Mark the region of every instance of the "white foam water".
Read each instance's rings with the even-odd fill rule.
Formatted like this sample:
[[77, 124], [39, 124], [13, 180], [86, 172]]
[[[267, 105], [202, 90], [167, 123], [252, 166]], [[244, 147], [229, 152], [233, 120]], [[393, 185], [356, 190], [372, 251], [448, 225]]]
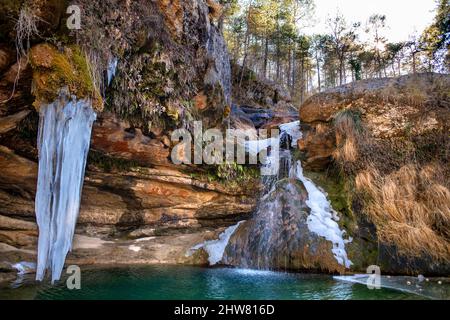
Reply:
[[287, 124], [282, 124], [279, 126], [280, 130], [282, 133], [282, 135], [285, 134], [289, 135], [291, 138], [291, 147], [296, 148], [297, 146], [297, 142], [303, 137], [302, 133], [300, 129], [300, 121], [294, 121], [296, 122], [285, 123]]
[[36, 279], [40, 281], [45, 277], [46, 270], [50, 268], [52, 275], [52, 282], [60, 279], [61, 274], [67, 253], [71, 250], [74, 232], [79, 210], [87, 156], [89, 149], [92, 125], [96, 118], [96, 114], [92, 108], [91, 100], [78, 100], [74, 97], [69, 97], [67, 93], [62, 91], [57, 99], [52, 103], [40, 107], [40, 116], [38, 140], [39, 158], [39, 165], [37, 189], [35, 207], [37, 222], [39, 227], [38, 256]]

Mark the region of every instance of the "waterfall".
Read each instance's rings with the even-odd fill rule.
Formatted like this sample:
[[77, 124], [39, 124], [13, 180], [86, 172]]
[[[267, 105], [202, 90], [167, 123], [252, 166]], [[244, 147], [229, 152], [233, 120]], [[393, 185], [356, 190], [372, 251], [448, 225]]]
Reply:
[[[222, 259], [222, 263], [248, 268], [266, 269], [301, 268], [318, 267], [317, 257], [323, 254], [324, 242], [332, 242], [330, 256], [335, 259], [336, 263], [346, 268], [350, 268], [351, 262], [347, 257], [344, 245], [352, 239], [344, 240], [345, 231], [341, 230], [338, 224], [339, 218], [336, 212], [332, 208], [325, 193], [318, 188], [311, 180], [304, 177], [301, 161], [293, 161], [291, 149], [297, 147], [297, 142], [302, 136], [299, 121], [283, 124], [279, 126], [281, 132], [277, 144], [281, 146], [276, 161], [268, 161], [264, 166], [277, 166], [276, 175], [272, 176], [263, 176], [264, 191], [253, 217], [234, 230], [234, 234], [230, 239]], [[260, 142], [250, 142], [247, 147], [247, 151], [258, 153], [265, 147], [274, 146], [271, 138]], [[303, 260], [309, 260], [314, 261], [309, 264]], [[305, 247], [311, 253], [306, 254]], [[274, 157], [269, 153], [268, 158]]]
[[112, 81], [115, 76], [117, 68], [118, 63], [118, 59], [114, 57], [109, 62], [107, 68], [107, 72], [106, 81], [108, 86], [110, 85]]
[[78, 216], [87, 156], [89, 148], [92, 126], [97, 114], [92, 110], [92, 104], [90, 100], [78, 100], [62, 91], [57, 99], [52, 103], [41, 106], [40, 111], [39, 132], [38, 136], [39, 164], [38, 179], [35, 206], [37, 221], [39, 227], [38, 256], [36, 279], [40, 281], [44, 278], [46, 270], [50, 268], [52, 275], [52, 282], [60, 279], [66, 256], [71, 249], [76, 222]]

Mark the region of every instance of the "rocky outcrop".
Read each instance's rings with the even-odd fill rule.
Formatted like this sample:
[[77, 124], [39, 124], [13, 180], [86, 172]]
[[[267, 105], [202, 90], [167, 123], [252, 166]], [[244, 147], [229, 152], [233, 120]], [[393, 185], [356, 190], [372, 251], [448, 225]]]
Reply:
[[[38, 234], [34, 204], [36, 189], [38, 152], [36, 148], [39, 106], [51, 101], [63, 86], [74, 97], [91, 99], [98, 114], [94, 127], [73, 252], [67, 261], [81, 264], [172, 263], [205, 264], [208, 257], [201, 253], [185, 257], [189, 248], [204, 241], [213, 239], [228, 226], [248, 217], [255, 207], [258, 182], [242, 183], [238, 174], [218, 177], [218, 167], [174, 166], [169, 158], [174, 144], [170, 139], [172, 131], [182, 127], [190, 129], [194, 120], [202, 121], [205, 129], [222, 126], [231, 109], [231, 74], [227, 49], [217, 22], [221, 7], [213, 0], [183, 1], [68, 1], [81, 7], [83, 29], [68, 31], [65, 25], [65, 5], [60, 1], [41, 0], [33, 3], [18, 1], [0, 5], [8, 14], [0, 18], [0, 200], [0, 262], [35, 261]], [[21, 12], [31, 14], [29, 31], [39, 30], [40, 35], [52, 34], [45, 43], [36, 33], [30, 32], [30, 41], [24, 41], [20, 60], [16, 61], [15, 47], [17, 18]], [[117, 60], [115, 76], [109, 86], [104, 72]]]
[[[246, 217], [254, 208], [255, 200], [250, 194], [229, 191], [222, 185], [194, 179], [174, 168], [156, 167], [152, 168], [134, 167], [127, 170], [104, 172], [91, 163], [90, 167], [93, 171], [88, 172], [85, 181], [81, 208], [77, 226], [77, 234], [98, 237], [110, 242], [112, 247], [116, 238], [134, 239], [149, 237], [164, 237], [170, 235], [176, 240], [176, 235], [185, 234], [198, 234], [191, 241], [198, 240], [200, 236], [209, 230], [218, 230]], [[36, 185], [37, 164], [19, 156], [9, 149], [1, 146], [0, 161], [2, 166], [0, 192], [0, 241], [18, 250], [35, 250], [38, 232], [35, 224], [34, 205], [34, 197]], [[119, 255], [113, 259], [119, 260], [126, 258]], [[173, 262], [178, 258], [172, 256]], [[167, 243], [164, 248], [171, 245]], [[197, 243], [189, 243], [193, 246]]]
[[261, 79], [252, 71], [246, 68], [244, 69], [239, 65], [233, 62], [232, 67], [233, 100], [233, 104], [259, 109], [271, 109], [280, 113], [296, 113], [296, 109], [292, 103], [292, 99], [288, 91], [280, 85], [272, 81], [265, 79]]
[[345, 267], [339, 264], [334, 257], [332, 252], [333, 244], [325, 239], [310, 231], [308, 224], [308, 218], [310, 214], [310, 210], [306, 203], [309, 195], [302, 183], [296, 179], [290, 178], [278, 181], [270, 193], [266, 195], [259, 205], [255, 216], [241, 224], [231, 238], [224, 256], [224, 261], [228, 264], [242, 267], [258, 269], [269, 269], [333, 273], [341, 273], [345, 271]]
[[309, 98], [300, 108], [300, 117], [304, 136], [299, 142], [303, 164], [309, 171], [312, 178], [333, 195], [339, 193], [345, 197], [332, 196], [334, 206], [344, 214], [343, 222], [354, 240], [350, 247], [350, 259], [356, 263], [355, 268], [362, 270], [370, 264], [379, 264], [385, 273], [436, 274], [446, 275], [449, 271], [450, 251], [450, 215], [449, 157], [450, 89], [450, 79], [448, 75], [422, 74], [390, 79], [378, 79], [361, 81], [326, 91]]
[[423, 136], [436, 131], [442, 132], [448, 129], [449, 107], [448, 89], [450, 85], [448, 76], [435, 74], [426, 74], [418, 76], [406, 76], [394, 79], [385, 79], [361, 81], [326, 91], [310, 98], [300, 107], [300, 117], [304, 127], [309, 134], [300, 143], [301, 149], [307, 152], [307, 165], [316, 168], [322, 168], [330, 163], [336, 147], [336, 141], [333, 126], [333, 122], [337, 114], [344, 110], [350, 110], [360, 114], [365, 127], [374, 139], [383, 140], [396, 140], [409, 136]]

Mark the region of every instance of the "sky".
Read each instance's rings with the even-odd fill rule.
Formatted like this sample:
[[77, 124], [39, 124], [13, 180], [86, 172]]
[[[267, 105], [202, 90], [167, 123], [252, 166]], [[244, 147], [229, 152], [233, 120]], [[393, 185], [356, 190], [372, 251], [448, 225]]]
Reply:
[[[327, 17], [336, 15], [338, 9], [349, 23], [357, 22], [361, 22], [363, 27], [372, 14], [377, 13], [386, 15], [386, 23], [388, 27], [384, 35], [390, 42], [396, 42], [408, 40], [410, 35], [416, 32], [420, 35], [425, 28], [432, 23], [435, 13], [433, 12], [437, 3], [433, 0], [337, 0], [314, 0], [316, 5], [315, 16], [316, 23], [303, 29], [308, 34], [323, 33], [327, 32], [325, 20], [326, 22]], [[366, 35], [362, 34], [360, 38], [364, 39]]]

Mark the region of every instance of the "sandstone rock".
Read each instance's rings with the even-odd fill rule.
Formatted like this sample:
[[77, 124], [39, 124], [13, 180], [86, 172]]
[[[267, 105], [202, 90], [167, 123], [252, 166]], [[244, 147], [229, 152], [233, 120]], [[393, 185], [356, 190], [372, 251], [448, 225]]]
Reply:
[[[217, 183], [207, 183], [196, 180], [174, 168], [159, 167], [151, 169], [142, 168], [132, 171], [110, 174], [102, 172], [87, 172], [85, 180], [78, 226], [78, 230], [88, 231], [93, 228], [104, 237], [109, 237], [115, 233], [126, 232], [147, 228], [152, 229], [159, 235], [192, 232], [202, 228], [229, 225], [237, 218], [241, 219], [250, 213], [255, 207], [255, 198], [238, 191], [231, 191]], [[1, 207], [0, 226], [0, 241], [16, 247], [33, 246], [36, 241], [37, 232], [34, 223], [18, 219], [19, 217], [34, 220], [34, 198], [37, 170], [37, 165], [33, 162], [21, 158], [5, 147], [0, 147], [0, 163], [3, 169], [0, 173], [0, 203]]]
[[450, 116], [449, 101], [445, 94], [450, 86], [450, 79], [447, 75], [429, 74], [422, 74], [389, 79], [377, 79], [360, 81], [325, 91], [310, 98], [300, 107], [300, 117], [305, 133], [305, 139], [301, 142], [301, 148], [308, 151], [307, 161], [312, 167], [324, 169], [330, 162], [324, 160], [331, 157], [334, 142], [333, 133], [333, 120], [337, 113], [343, 110], [353, 110], [361, 113], [362, 121], [365, 127], [374, 139], [399, 139], [412, 135], [424, 135], [436, 131], [446, 130]]
[[98, 121], [94, 123], [92, 138], [92, 150], [100, 151], [111, 156], [135, 161], [143, 165], [151, 166], [154, 165], [170, 165], [169, 158], [170, 154], [168, 149], [158, 140], [145, 136], [140, 129], [129, 130], [130, 126], [126, 122], [118, 120], [113, 114], [105, 113], [100, 116]]
[[0, 242], [2, 242], [13, 246], [24, 247], [29, 247], [37, 245], [37, 238], [38, 234], [37, 231], [8, 231], [0, 230]]
[[[351, 259], [357, 261], [356, 266], [362, 271], [364, 267], [375, 262], [387, 272], [416, 275], [422, 273], [441, 275], [448, 274], [449, 248], [448, 237], [442, 231], [448, 228], [449, 215], [448, 206], [441, 203], [449, 192], [448, 152], [441, 152], [449, 148], [450, 103], [448, 93], [450, 89], [450, 79], [449, 75], [421, 74], [389, 79], [364, 80], [329, 90], [309, 98], [300, 108], [300, 115], [303, 137], [299, 142], [304, 168], [327, 174], [342, 185], [341, 190], [347, 204], [337, 209], [346, 212], [345, 224], [354, 241], [348, 245]], [[436, 203], [428, 197], [424, 197], [422, 193], [439, 184], [439, 199]], [[439, 212], [443, 214], [436, 216], [430, 212]], [[427, 170], [440, 173], [431, 175]], [[433, 240], [434, 246], [426, 245]], [[434, 218], [428, 219], [430, 213]]]
[[29, 110], [24, 110], [22, 111], [17, 113], [13, 115], [0, 118], [0, 134], [2, 134], [16, 128], [17, 124], [27, 116], [31, 111]]
[[225, 263], [242, 267], [261, 268], [269, 268], [284, 270], [303, 270], [327, 272], [331, 273], [344, 271], [344, 267], [338, 264], [332, 253], [332, 243], [309, 231], [307, 220], [309, 212], [306, 202], [308, 195], [302, 183], [294, 179], [286, 179], [280, 181], [270, 194], [259, 204], [257, 215], [241, 224], [231, 238], [224, 256]]
[[0, 73], [4, 71], [8, 66], [14, 62], [14, 54], [12, 50], [5, 46], [1, 46], [0, 49]]
[[181, 0], [158, 0], [157, 3], [159, 7], [165, 18], [165, 22], [170, 31], [175, 38], [180, 37], [183, 30], [183, 18], [184, 12]]
[[0, 230], [24, 231], [37, 231], [37, 225], [33, 222], [26, 221], [7, 217], [5, 216], [0, 215]]
[[288, 110], [292, 111], [296, 109], [292, 104], [292, 99], [288, 91], [276, 83], [265, 79], [259, 79], [251, 70], [247, 69], [242, 73], [242, 69], [240, 65], [233, 63], [232, 66], [233, 104], [252, 106], [256, 108], [273, 109]]

